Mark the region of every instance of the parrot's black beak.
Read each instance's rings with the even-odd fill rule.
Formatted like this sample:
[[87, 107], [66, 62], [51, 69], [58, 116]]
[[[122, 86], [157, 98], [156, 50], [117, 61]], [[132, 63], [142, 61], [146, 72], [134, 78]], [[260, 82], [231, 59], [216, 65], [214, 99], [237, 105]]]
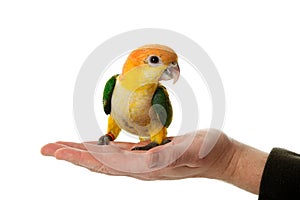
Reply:
[[164, 71], [159, 80], [169, 80], [173, 79], [173, 84], [175, 84], [179, 78], [180, 74], [180, 70], [179, 66], [177, 62], [172, 62], [165, 71]]

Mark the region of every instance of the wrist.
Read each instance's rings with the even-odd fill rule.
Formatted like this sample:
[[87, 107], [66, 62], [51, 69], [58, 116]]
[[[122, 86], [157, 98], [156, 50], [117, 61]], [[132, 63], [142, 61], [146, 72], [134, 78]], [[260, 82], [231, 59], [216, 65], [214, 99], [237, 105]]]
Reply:
[[228, 152], [228, 158], [227, 165], [221, 178], [221, 180], [225, 181], [250, 192], [258, 195], [261, 178], [268, 155], [267, 153], [261, 151], [249, 146], [233, 140], [231, 142], [231, 148]]
[[238, 152], [237, 147], [235, 141], [231, 139], [226, 135], [222, 133], [214, 147], [208, 155], [200, 160], [200, 166], [207, 166], [205, 171], [200, 171], [200, 173], [197, 177], [203, 177], [220, 180], [227, 181], [228, 177], [230, 177], [232, 173], [234, 160]]

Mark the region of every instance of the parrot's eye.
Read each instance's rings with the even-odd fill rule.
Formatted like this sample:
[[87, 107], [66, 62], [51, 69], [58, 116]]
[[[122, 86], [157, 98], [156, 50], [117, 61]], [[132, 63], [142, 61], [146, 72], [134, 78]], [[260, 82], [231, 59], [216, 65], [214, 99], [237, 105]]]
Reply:
[[159, 62], [159, 58], [156, 56], [151, 56], [150, 58], [150, 62], [154, 64], [160, 63]]
[[160, 57], [159, 57], [155, 55], [150, 55], [152, 56], [149, 56], [147, 60], [148, 60], [148, 63], [152, 66], [158, 66], [162, 64]]

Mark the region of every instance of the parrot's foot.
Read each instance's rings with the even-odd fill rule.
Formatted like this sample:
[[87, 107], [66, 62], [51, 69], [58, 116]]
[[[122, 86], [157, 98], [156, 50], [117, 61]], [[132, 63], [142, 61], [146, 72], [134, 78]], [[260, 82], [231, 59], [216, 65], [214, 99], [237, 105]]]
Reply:
[[113, 141], [113, 139], [111, 135], [110, 134], [106, 134], [106, 135], [101, 136], [98, 141], [98, 145], [108, 145], [110, 141]]
[[155, 142], [151, 142], [146, 145], [144, 146], [135, 147], [130, 150], [146, 150], [146, 151], [154, 147], [159, 146], [159, 144]]
[[162, 145], [166, 144], [170, 142], [171, 142], [171, 140], [167, 138], [163, 140], [161, 144]]
[[[144, 146], [136, 147], [135, 147], [130, 150], [146, 150], [146, 151], [151, 149], [157, 146], [159, 146], [159, 144], [155, 142], [152, 142], [148, 143], [148, 144]], [[168, 143], [172, 140], [165, 138], [167, 139], [164, 139], [160, 145], [163, 145]]]

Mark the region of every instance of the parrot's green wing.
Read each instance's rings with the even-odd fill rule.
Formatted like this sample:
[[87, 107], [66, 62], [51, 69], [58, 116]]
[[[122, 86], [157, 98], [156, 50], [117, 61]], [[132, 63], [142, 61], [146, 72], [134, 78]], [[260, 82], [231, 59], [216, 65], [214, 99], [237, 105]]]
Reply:
[[[169, 96], [165, 87], [159, 84], [153, 96], [152, 101], [152, 107], [155, 112], [158, 116], [163, 125], [168, 128], [171, 123], [173, 114], [172, 106], [170, 100], [169, 101]], [[159, 106], [155, 106], [156, 104], [161, 105]]]
[[113, 76], [106, 82], [106, 83], [103, 93], [103, 105], [104, 111], [107, 115], [110, 114], [111, 110], [111, 100], [113, 92], [116, 82], [117, 78], [120, 75], [118, 74]]

